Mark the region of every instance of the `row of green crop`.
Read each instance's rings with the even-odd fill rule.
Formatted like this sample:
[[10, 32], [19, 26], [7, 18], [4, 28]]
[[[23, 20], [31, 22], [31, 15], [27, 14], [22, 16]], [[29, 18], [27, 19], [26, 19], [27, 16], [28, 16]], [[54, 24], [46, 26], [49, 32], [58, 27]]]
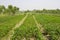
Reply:
[[9, 31], [14, 27], [15, 27], [15, 24], [19, 22], [25, 15], [16, 15], [14, 16], [4, 16], [0, 17], [0, 39], [8, 34]]
[[59, 39], [60, 40], [59, 38], [60, 36], [60, 16], [53, 15], [41, 14], [36, 14], [35, 16], [38, 22], [38, 23], [42, 24], [43, 28], [45, 28], [46, 32], [50, 35], [50, 40], [58, 40]]
[[37, 27], [33, 18], [32, 15], [29, 15], [25, 21], [20, 27], [15, 30], [14, 34], [11, 39], [12, 40], [23, 40], [25, 37], [26, 40], [30, 40], [30, 38], [34, 38], [36, 40], [43, 40], [42, 34]]

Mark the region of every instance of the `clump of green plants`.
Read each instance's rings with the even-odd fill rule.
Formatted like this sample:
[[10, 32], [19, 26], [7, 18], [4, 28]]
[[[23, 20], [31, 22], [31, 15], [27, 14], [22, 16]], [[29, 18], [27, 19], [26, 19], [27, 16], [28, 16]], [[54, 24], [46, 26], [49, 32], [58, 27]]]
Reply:
[[38, 22], [42, 24], [43, 26], [43, 27], [50, 36], [50, 40], [58, 40], [60, 36], [60, 28], [59, 30], [60, 26], [60, 16], [58, 15], [46, 14], [38, 14], [40, 15], [36, 14], [35, 16]]
[[25, 16], [23, 15], [16, 15], [12, 16], [8, 16], [0, 17], [0, 39], [7, 35], [10, 30], [14, 27], [15, 27], [16, 23], [17, 23]]
[[30, 15], [22, 25], [23, 26], [21, 26], [15, 30], [14, 34], [11, 39], [12, 40], [23, 40], [25, 37], [26, 40], [30, 40], [30, 38], [33, 38], [35, 40], [44, 40], [42, 34], [38, 28], [37, 27], [34, 20], [31, 15]]

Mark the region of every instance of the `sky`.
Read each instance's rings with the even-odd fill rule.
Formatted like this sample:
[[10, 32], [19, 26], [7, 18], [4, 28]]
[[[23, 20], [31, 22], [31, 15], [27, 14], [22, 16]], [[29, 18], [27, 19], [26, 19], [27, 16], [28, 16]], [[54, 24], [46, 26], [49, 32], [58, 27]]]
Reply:
[[44, 9], [58, 9], [56, 8], [60, 9], [60, 0], [0, 0], [0, 5], [3, 5], [7, 7], [9, 5], [17, 6], [18, 7], [22, 10], [31, 10], [35, 9], [39, 10]]

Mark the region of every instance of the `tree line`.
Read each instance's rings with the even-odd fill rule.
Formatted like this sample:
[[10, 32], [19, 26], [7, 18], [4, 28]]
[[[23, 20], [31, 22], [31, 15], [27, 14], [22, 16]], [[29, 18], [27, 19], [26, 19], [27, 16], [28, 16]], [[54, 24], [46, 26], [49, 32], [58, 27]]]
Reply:
[[19, 11], [19, 8], [15, 6], [9, 5], [8, 5], [7, 9], [4, 5], [0, 5], [0, 14], [6, 14], [13, 15], [17, 13], [18, 12], [19, 12], [23, 13], [21, 12], [26, 13], [30, 12], [35, 13], [51, 13], [55, 14], [56, 13], [60, 14], [60, 9], [50, 10], [45, 9], [41, 10], [35, 10], [35, 9], [31, 11], [30, 10], [24, 11]]
[[15, 6], [9, 5], [8, 5], [7, 9], [4, 5], [0, 5], [0, 14], [10, 14], [14, 15], [15, 13], [19, 11], [19, 8]]
[[60, 14], [60, 9], [56, 9], [50, 10], [45, 9], [41, 10], [35, 10], [35, 9], [31, 11], [29, 10], [23, 12], [28, 13], [28, 12], [39, 13], [49, 13], [56, 14]]

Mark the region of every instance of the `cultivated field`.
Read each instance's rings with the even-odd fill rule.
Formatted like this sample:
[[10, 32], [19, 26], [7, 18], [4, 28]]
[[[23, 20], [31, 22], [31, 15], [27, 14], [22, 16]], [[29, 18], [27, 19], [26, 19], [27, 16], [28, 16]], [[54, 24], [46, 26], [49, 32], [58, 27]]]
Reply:
[[27, 13], [29, 14], [20, 15], [16, 15], [10, 16], [12, 15], [8, 16], [0, 16], [0, 40], [60, 40], [60, 14], [39, 14], [37, 13], [33, 14]]

